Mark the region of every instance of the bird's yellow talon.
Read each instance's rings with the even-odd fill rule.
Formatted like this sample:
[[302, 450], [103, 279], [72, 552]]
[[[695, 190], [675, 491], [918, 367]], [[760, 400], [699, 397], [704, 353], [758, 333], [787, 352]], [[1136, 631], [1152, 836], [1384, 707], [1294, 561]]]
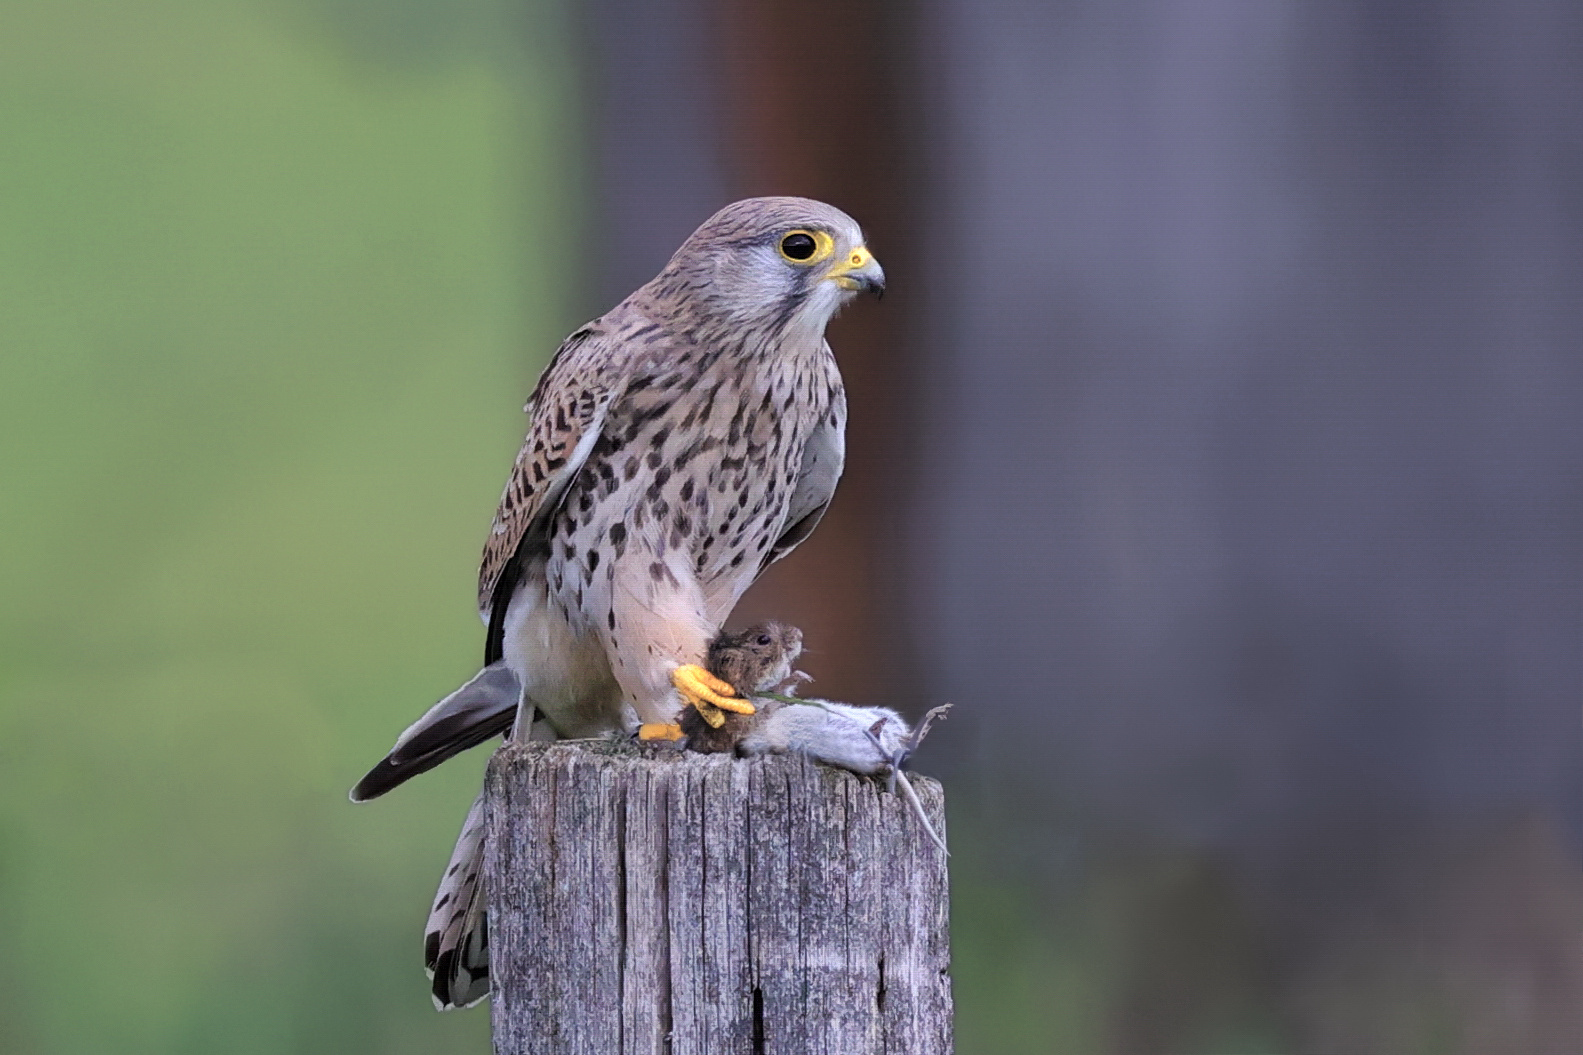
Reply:
[[672, 723], [643, 723], [639, 729], [639, 739], [645, 741], [675, 741], [681, 739], [683, 735], [680, 725]]
[[734, 687], [696, 664], [685, 664], [672, 671], [672, 683], [689, 703], [696, 709], [712, 727], [717, 727], [725, 719], [719, 715], [719, 722], [712, 720], [709, 711], [715, 708], [741, 714], [753, 714], [756, 710], [753, 704], [737, 695]]

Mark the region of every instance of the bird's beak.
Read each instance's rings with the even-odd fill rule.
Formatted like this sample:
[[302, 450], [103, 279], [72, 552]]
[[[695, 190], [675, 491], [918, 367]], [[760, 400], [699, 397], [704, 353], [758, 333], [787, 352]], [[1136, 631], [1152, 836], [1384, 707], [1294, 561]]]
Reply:
[[885, 277], [883, 269], [865, 246], [858, 246], [848, 252], [845, 257], [837, 261], [826, 273], [825, 277], [834, 282], [843, 290], [857, 292], [871, 292], [881, 296], [885, 288]]

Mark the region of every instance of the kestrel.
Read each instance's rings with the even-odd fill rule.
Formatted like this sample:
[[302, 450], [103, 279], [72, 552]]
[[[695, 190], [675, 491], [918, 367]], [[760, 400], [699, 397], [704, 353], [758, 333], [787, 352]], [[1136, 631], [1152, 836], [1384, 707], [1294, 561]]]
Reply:
[[[690, 704], [713, 726], [723, 722], [722, 710], [751, 714], [753, 706], [702, 666], [709, 644], [743, 593], [762, 571], [808, 537], [829, 505], [843, 467], [846, 406], [842, 380], [823, 332], [836, 311], [861, 291], [883, 292], [885, 277], [854, 220], [829, 205], [799, 197], [738, 201], [715, 214], [687, 239], [658, 275], [609, 312], [572, 333], [557, 351], [528, 401], [529, 430], [501, 499], [483, 556], [478, 593], [479, 613], [488, 627], [483, 671], [413, 724], [352, 792], [354, 800], [370, 799], [457, 753], [502, 733], [583, 737], [634, 729], [647, 738], [675, 737], [679, 710]], [[472, 1003], [487, 993], [487, 954], [479, 866], [481, 811], [475, 802], [432, 911], [426, 953], [440, 1007]]]

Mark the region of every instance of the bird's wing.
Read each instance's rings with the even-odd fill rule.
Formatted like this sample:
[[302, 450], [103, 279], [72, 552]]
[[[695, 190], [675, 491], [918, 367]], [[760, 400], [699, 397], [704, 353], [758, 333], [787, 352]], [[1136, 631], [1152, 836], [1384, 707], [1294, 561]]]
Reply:
[[483, 554], [478, 587], [479, 612], [489, 624], [485, 655], [486, 666], [502, 657], [505, 612], [526, 563], [542, 549], [547, 529], [563, 498], [599, 438], [609, 407], [622, 389], [623, 341], [597, 321], [568, 336], [542, 375], [526, 407], [531, 423], [501, 498]]
[[389, 753], [360, 780], [350, 794], [352, 801], [360, 802], [375, 798], [461, 752], [508, 731], [514, 721], [521, 694], [519, 679], [502, 661], [487, 666], [460, 688], [440, 701], [402, 733]]
[[828, 410], [824, 418], [810, 436], [804, 449], [802, 463], [788, 507], [786, 526], [766, 557], [764, 567], [784, 557], [812, 533], [830, 504], [844, 466], [845, 446], [846, 400], [837, 378]]

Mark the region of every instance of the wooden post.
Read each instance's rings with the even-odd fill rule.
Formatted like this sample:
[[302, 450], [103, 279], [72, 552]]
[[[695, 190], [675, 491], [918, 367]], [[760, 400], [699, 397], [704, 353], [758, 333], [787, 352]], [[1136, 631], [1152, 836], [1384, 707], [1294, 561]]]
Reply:
[[[505, 744], [492, 759], [487, 779], [485, 872], [489, 903], [493, 1030], [496, 1055], [947, 1055], [952, 1046], [946, 862], [902, 801], [877, 781], [787, 755], [748, 760], [586, 742]], [[944, 831], [944, 797], [937, 781], [915, 776], [915, 787], [937, 830]]]

